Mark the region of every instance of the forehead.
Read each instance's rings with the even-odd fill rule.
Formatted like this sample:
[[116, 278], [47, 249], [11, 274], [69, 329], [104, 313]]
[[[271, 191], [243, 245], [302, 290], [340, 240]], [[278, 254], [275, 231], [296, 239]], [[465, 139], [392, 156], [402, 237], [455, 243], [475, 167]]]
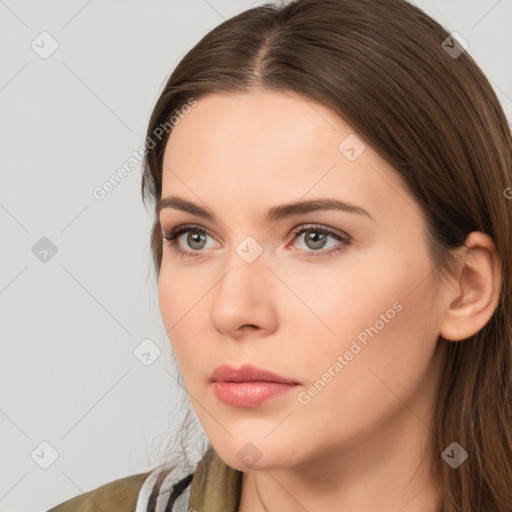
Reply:
[[249, 149], [265, 142], [264, 150], [268, 151], [293, 145], [294, 139], [298, 150], [304, 140], [316, 137], [317, 143], [322, 132], [334, 131], [350, 133], [351, 129], [347, 123], [328, 108], [309, 99], [286, 93], [257, 90], [249, 93], [239, 94], [209, 94], [199, 99], [196, 106], [190, 109], [189, 113], [182, 115], [180, 122], [173, 129], [166, 149], [174, 152], [175, 146], [180, 145], [201, 147], [202, 152], [211, 153], [217, 147], [230, 146], [231, 153], [235, 153], [240, 145], [248, 158], [251, 154]]
[[[228, 202], [239, 208], [241, 204], [258, 208], [299, 199], [330, 196], [365, 204], [379, 216], [379, 210], [388, 210], [399, 198], [402, 207], [407, 194], [395, 170], [374, 152], [348, 123], [326, 107], [312, 100], [279, 92], [257, 91], [240, 95], [211, 94], [199, 99], [196, 106], [183, 116], [170, 134], [164, 156], [162, 196], [179, 195], [193, 201], [203, 200], [212, 208], [226, 208]], [[409, 195], [409, 207], [413, 200]]]

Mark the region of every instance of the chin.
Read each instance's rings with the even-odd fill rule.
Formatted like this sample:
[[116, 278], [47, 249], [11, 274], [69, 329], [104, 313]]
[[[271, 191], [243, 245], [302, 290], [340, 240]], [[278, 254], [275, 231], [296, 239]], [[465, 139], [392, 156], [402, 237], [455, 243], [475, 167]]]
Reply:
[[[235, 469], [243, 472], [261, 470], [267, 470], [288, 465], [291, 460], [283, 454], [275, 454], [275, 444], [268, 441], [265, 443], [256, 441], [256, 442], [247, 441], [243, 442], [235, 442], [229, 446], [223, 446], [222, 449], [214, 448], [217, 453], [225, 463]], [[287, 464], [283, 463], [283, 459], [287, 461]]]

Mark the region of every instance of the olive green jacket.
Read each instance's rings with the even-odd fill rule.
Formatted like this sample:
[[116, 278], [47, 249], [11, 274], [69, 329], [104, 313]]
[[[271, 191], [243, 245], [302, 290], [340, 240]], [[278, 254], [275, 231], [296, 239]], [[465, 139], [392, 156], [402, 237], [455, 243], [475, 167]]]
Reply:
[[139, 493], [144, 481], [149, 474], [149, 473], [141, 473], [116, 480], [101, 486], [94, 490], [85, 493], [75, 497], [50, 509], [49, 512], [133, 512], [136, 510], [136, 506]]
[[157, 510], [164, 510], [169, 501], [173, 503], [172, 512], [237, 512], [239, 507], [243, 473], [225, 464], [211, 446], [191, 475], [178, 468], [168, 465], [162, 465], [150, 471], [133, 475], [113, 481], [75, 497], [50, 509], [48, 512], [146, 512], [154, 485], [161, 484], [158, 493], [153, 499], [157, 505]]

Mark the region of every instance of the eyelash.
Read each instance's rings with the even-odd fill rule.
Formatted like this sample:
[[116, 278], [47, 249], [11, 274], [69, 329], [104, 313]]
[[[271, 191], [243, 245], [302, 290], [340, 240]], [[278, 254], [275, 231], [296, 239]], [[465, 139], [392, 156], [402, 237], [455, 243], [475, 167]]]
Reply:
[[[351, 241], [351, 237], [345, 234], [341, 234], [321, 225], [315, 224], [309, 225], [302, 225], [292, 231], [294, 239], [308, 231], [312, 231], [330, 236], [342, 243], [326, 250], [307, 250], [299, 249], [308, 257], [330, 256], [344, 249]], [[196, 231], [202, 234], [210, 236], [202, 226], [193, 225], [181, 225], [174, 228], [168, 233], [162, 233], [164, 245], [170, 247], [175, 253], [179, 254], [183, 257], [198, 257], [202, 251], [187, 251], [180, 248], [178, 242], [179, 236], [190, 231]]]

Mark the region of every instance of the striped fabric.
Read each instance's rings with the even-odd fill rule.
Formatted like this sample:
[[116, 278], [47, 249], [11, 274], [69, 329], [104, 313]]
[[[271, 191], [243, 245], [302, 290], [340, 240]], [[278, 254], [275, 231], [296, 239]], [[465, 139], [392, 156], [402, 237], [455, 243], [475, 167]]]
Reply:
[[[146, 512], [150, 511], [159, 512], [237, 512], [239, 506], [243, 473], [226, 465], [211, 446], [199, 463], [193, 474], [187, 472], [180, 468], [173, 468], [168, 464], [163, 465], [151, 472], [144, 482], [139, 493], [135, 512]], [[161, 481], [160, 489], [156, 497], [156, 501], [150, 502], [153, 491], [157, 482]]]
[[191, 482], [188, 483], [179, 495], [179, 497], [169, 510], [168, 506], [174, 486], [184, 478], [190, 475], [185, 473], [178, 468], [172, 469], [166, 464], [154, 470], [145, 480], [139, 492], [136, 508], [134, 512], [145, 512], [149, 511], [150, 499], [157, 481], [163, 474], [167, 473], [161, 485], [156, 499], [155, 512], [188, 512], [188, 504], [190, 493]]

